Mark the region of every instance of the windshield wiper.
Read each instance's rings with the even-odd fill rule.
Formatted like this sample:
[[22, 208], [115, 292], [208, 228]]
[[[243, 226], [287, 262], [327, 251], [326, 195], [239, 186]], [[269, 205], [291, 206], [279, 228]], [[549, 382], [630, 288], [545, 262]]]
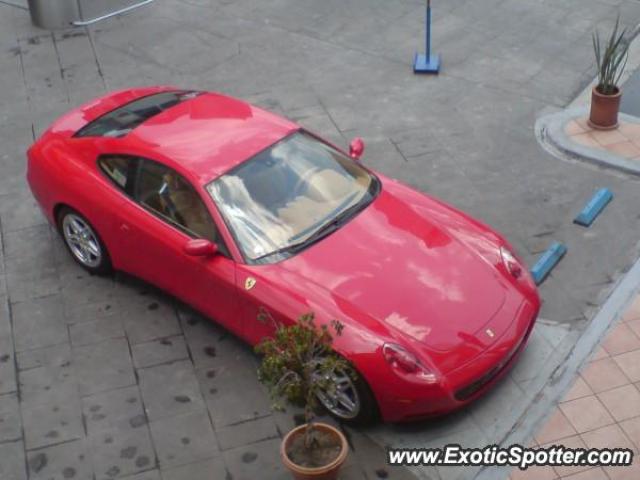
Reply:
[[363, 207], [363, 206], [369, 203], [360, 201], [349, 207], [344, 210], [339, 214], [303, 240], [286, 246], [265, 254], [254, 259], [255, 262], [278, 254], [289, 253], [295, 253], [307, 247], [328, 235], [336, 230], [341, 226]]

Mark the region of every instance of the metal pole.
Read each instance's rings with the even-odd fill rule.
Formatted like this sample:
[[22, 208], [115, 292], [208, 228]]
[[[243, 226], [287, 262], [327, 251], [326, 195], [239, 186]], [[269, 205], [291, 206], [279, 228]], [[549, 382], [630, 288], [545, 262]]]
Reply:
[[427, 0], [426, 15], [426, 52], [425, 50], [426, 62], [429, 63], [430, 61], [430, 53], [431, 35], [430, 31], [431, 19], [431, 8], [430, 6], [431, 0]]
[[9, 1], [4, 0], [0, 0], [0, 4], [4, 4], [10, 6], [25, 10], [28, 10], [28, 7], [19, 4], [13, 3]]
[[87, 26], [105, 19], [128, 12], [151, 3], [155, 0], [144, 0], [135, 4], [115, 11], [95, 18], [89, 20], [75, 21], [71, 22], [75, 26]]

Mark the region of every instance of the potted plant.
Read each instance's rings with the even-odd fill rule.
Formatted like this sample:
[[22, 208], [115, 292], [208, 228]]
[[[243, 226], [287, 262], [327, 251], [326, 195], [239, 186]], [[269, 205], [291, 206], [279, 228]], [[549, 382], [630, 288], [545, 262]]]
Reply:
[[598, 84], [593, 88], [589, 124], [596, 129], [613, 129], [617, 127], [621, 94], [621, 90], [618, 84], [627, 62], [629, 43], [625, 38], [626, 29], [619, 30], [619, 16], [608, 40], [603, 43], [597, 30], [593, 35], [593, 45], [598, 73]]
[[304, 408], [305, 423], [291, 430], [284, 438], [281, 445], [281, 456], [284, 464], [298, 480], [316, 479], [329, 480], [336, 479], [340, 468], [346, 459], [348, 451], [348, 444], [343, 434], [331, 425], [314, 421], [318, 404], [318, 392], [328, 393], [335, 392], [336, 386], [330, 379], [335, 371], [351, 371], [347, 362], [332, 350], [333, 337], [330, 328], [337, 335], [341, 334], [344, 325], [334, 320], [328, 325], [316, 326], [313, 312], [301, 316], [295, 324], [287, 326], [276, 324], [275, 337], [264, 339], [255, 349], [263, 357], [258, 373], [259, 380], [266, 385], [274, 402], [273, 408], [283, 410], [283, 402]]

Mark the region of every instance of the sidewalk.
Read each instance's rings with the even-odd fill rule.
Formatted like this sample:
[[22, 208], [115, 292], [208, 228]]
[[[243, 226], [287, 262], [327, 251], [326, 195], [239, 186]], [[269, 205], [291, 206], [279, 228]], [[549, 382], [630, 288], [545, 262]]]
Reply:
[[536, 467], [523, 471], [512, 471], [511, 480], [553, 480], [558, 478], [576, 480], [636, 480], [640, 478], [640, 398], [640, 296], [639, 294], [611, 330], [606, 338], [587, 363], [571, 388], [553, 410], [544, 426], [539, 430], [531, 444], [533, 446], [548, 446], [559, 444], [574, 448], [630, 448], [635, 452], [633, 467]]

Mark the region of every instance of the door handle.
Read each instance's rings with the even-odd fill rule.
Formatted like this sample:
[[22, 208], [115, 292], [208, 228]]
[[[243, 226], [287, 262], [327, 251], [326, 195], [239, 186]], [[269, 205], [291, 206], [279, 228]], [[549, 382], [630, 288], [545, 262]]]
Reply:
[[120, 228], [121, 231], [124, 232], [128, 232], [130, 231], [130, 227], [125, 223], [121, 223]]

